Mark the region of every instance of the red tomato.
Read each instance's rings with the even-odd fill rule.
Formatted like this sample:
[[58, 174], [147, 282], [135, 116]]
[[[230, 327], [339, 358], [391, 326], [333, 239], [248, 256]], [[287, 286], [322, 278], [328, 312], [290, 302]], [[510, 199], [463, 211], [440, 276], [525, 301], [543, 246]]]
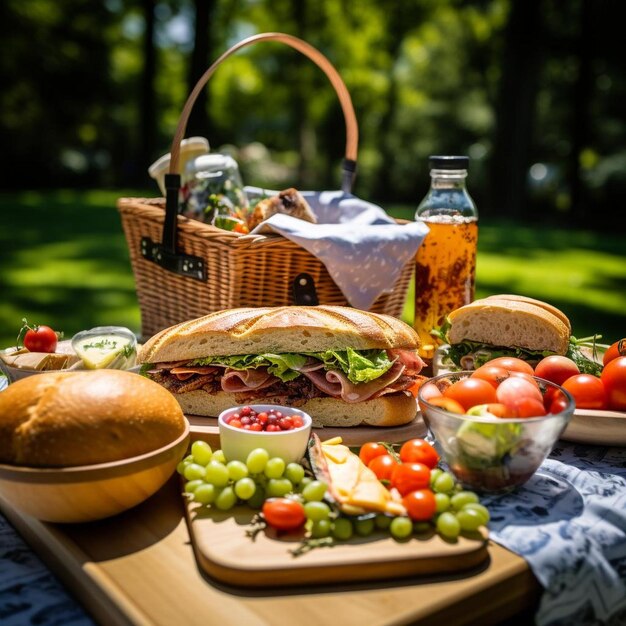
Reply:
[[541, 393], [535, 382], [531, 382], [524, 378], [515, 376], [511, 376], [500, 384], [496, 392], [497, 402], [504, 404], [508, 407], [517, 410], [517, 403], [522, 399], [527, 397], [534, 398], [540, 402], [544, 401]]
[[565, 356], [551, 355], [541, 360], [535, 368], [535, 374], [536, 376], [550, 381], [560, 386], [569, 378], [580, 373], [578, 366], [574, 361]]
[[420, 388], [421, 387], [425, 384], [428, 379], [427, 377], [423, 376], [419, 376], [417, 381], [410, 387], [408, 389], [412, 394], [413, 396], [417, 398], [418, 392]]
[[439, 460], [439, 455], [433, 446], [423, 439], [413, 439], [404, 443], [400, 450], [400, 458], [403, 463], [422, 463], [431, 469], [435, 467]]
[[493, 415], [500, 418], [513, 418], [518, 417], [517, 411], [513, 408], [501, 403], [492, 403], [485, 406], [487, 411]]
[[603, 365], [605, 366], [611, 361], [621, 356], [626, 356], [626, 338], [624, 338], [611, 345], [605, 353], [603, 357]]
[[303, 505], [297, 501], [285, 498], [270, 498], [264, 502], [262, 509], [263, 516], [268, 524], [278, 530], [294, 530], [303, 526], [306, 520], [306, 517]]
[[461, 404], [454, 399], [443, 396], [432, 398], [429, 402], [429, 404], [446, 410], [450, 412], [460, 414], [464, 414], [465, 410]]
[[430, 481], [430, 469], [425, 465], [421, 463], [402, 463], [396, 465], [393, 469], [391, 480], [391, 486], [396, 488], [403, 497], [413, 491], [427, 487]]
[[444, 392], [444, 396], [455, 400], [461, 404], [466, 411], [476, 405], [493, 403], [497, 402], [496, 395], [496, 391], [490, 383], [482, 379], [469, 377], [457, 381], [453, 384]]
[[386, 454], [373, 458], [372, 461], [368, 464], [368, 468], [371, 469], [379, 480], [385, 480], [390, 481], [394, 470], [398, 463], [390, 454]]
[[423, 400], [429, 401], [433, 398], [442, 396], [442, 393], [434, 383], [427, 383], [421, 387], [421, 391], [420, 393]]
[[485, 365], [498, 366], [510, 372], [515, 371], [521, 372], [533, 375], [533, 369], [531, 365], [521, 359], [513, 357], [498, 357], [487, 362]]
[[579, 374], [570, 378], [563, 383], [562, 387], [571, 393], [574, 398], [577, 408], [596, 409], [602, 409], [606, 408], [606, 396], [603, 383], [601, 379], [589, 374]]
[[605, 366], [601, 376], [601, 380], [605, 388], [607, 404], [609, 408], [621, 411], [626, 411], [626, 355], [612, 360]]
[[389, 452], [385, 446], [380, 443], [369, 442], [362, 445], [359, 452], [359, 458], [365, 465], [369, 465], [369, 464], [375, 457], [389, 454]]
[[[564, 394], [560, 393], [553, 397], [552, 401], [547, 408], [549, 414], [554, 414], [560, 413], [565, 410], [568, 405], [568, 401]], [[544, 407], [546, 406], [544, 403]]]
[[539, 417], [544, 416], [548, 413], [547, 412], [542, 401], [539, 400], [534, 397], [530, 397], [526, 396], [517, 400], [515, 408], [519, 418]]
[[504, 380], [509, 377], [509, 372], [504, 368], [488, 364], [485, 364], [474, 371], [470, 376], [474, 378], [479, 378], [487, 381], [495, 388]]
[[539, 390], [540, 388], [538, 383], [534, 377], [524, 372], [512, 371], [509, 376], [527, 380], [529, 382]]
[[54, 330], [48, 326], [40, 325], [33, 328], [29, 328], [24, 335], [23, 343], [25, 348], [32, 352], [36, 352], [51, 353], [55, 352], [57, 345], [57, 336]]
[[409, 517], [415, 521], [429, 521], [435, 515], [436, 509], [436, 502], [433, 492], [429, 489], [420, 489], [407, 494], [403, 499], [403, 503], [407, 510]]

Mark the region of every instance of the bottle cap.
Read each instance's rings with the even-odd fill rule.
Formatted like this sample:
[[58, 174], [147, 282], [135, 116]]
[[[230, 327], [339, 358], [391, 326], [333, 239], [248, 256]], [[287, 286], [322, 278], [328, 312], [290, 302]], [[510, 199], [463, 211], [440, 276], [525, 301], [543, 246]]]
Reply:
[[457, 170], [468, 169], [469, 163], [469, 157], [465, 156], [429, 156], [429, 165], [430, 169]]

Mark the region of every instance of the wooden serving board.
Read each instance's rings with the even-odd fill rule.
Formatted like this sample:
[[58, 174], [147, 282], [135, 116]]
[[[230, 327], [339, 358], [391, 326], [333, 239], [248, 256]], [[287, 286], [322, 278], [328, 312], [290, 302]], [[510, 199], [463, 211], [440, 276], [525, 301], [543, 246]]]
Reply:
[[[349, 428], [327, 427], [313, 429], [323, 441], [339, 436], [347, 446], [358, 446], [370, 441], [384, 441], [390, 443], [401, 443], [410, 439], [422, 437], [427, 434], [427, 428], [419, 411], [414, 420], [408, 424], [394, 427], [374, 427], [358, 426]], [[211, 446], [219, 444], [219, 431], [217, 418], [187, 415], [191, 428], [192, 439], [204, 438]]]
[[258, 533], [254, 539], [246, 535], [255, 513], [248, 508], [242, 507], [226, 512], [205, 508], [190, 502], [186, 508], [190, 535], [197, 561], [203, 570], [213, 578], [227, 584], [248, 587], [279, 587], [312, 584], [390, 579], [415, 575], [429, 575], [467, 570], [480, 565], [488, 557], [486, 534], [476, 532], [470, 537], [460, 537], [454, 541], [446, 541], [433, 532], [403, 541], [396, 541], [387, 534], [379, 532], [366, 537], [357, 537], [325, 547], [318, 547], [295, 557], [291, 551], [300, 546], [304, 534], [296, 533], [278, 535], [272, 528]]
[[576, 409], [568, 425], [561, 438], [569, 442], [611, 446], [626, 446], [626, 412], [584, 409]]

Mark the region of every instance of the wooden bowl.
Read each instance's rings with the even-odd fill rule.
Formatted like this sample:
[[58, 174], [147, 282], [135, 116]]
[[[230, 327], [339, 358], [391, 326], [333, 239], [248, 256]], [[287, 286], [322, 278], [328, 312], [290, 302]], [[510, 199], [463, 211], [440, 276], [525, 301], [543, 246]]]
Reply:
[[0, 494], [17, 509], [43, 521], [69, 523], [92, 521], [117, 514], [138, 504], [156, 492], [171, 476], [187, 450], [189, 438], [189, 425], [186, 421], [185, 432], [168, 445], [148, 453], [120, 461], [94, 465], [63, 468], [34, 468], [0, 464]]

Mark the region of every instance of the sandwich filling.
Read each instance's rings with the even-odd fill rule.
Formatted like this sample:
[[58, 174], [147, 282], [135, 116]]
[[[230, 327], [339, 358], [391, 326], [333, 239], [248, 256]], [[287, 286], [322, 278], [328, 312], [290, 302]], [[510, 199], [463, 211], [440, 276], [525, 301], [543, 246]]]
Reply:
[[394, 393], [409, 393], [409, 388], [414, 385], [424, 364], [417, 354], [410, 350], [348, 350], [308, 353], [269, 353], [253, 355], [218, 356], [167, 363], [145, 364], [141, 372], [176, 395], [200, 389], [208, 393], [226, 392], [233, 393], [237, 402], [242, 403], [267, 398], [294, 406], [316, 397], [335, 397], [349, 403], [361, 402]]

